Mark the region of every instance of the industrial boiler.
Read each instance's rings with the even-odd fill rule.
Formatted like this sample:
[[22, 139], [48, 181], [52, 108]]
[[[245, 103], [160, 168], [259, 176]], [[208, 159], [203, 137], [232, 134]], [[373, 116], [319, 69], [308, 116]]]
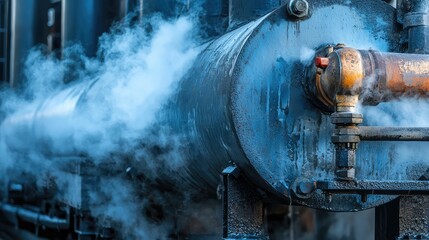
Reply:
[[[144, 1], [140, 0], [2, 0], [0, 4], [1, 71], [0, 118], [0, 239], [347, 239], [366, 239], [368, 234], [360, 225], [369, 220], [375, 239], [429, 239], [429, 147], [429, 110], [429, 4], [429, 0], [193, 0]], [[290, 222], [306, 218], [305, 210], [316, 216], [304, 226], [318, 233], [304, 236], [295, 231]], [[344, 211], [361, 217], [353, 224], [344, 218]], [[290, 223], [274, 223], [275, 212]], [[340, 234], [336, 237], [328, 231], [333, 225]], [[274, 234], [279, 228], [288, 228], [283, 235]], [[348, 228], [357, 233], [342, 235]], [[371, 211], [370, 218], [359, 213]]]

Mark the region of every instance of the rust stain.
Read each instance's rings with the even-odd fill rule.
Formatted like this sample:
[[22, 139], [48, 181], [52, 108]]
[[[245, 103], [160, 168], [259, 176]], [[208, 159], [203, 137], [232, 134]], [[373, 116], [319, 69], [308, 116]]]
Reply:
[[429, 61], [419, 60], [421, 59], [411, 60], [401, 60], [393, 59], [395, 60], [386, 59], [386, 69], [387, 77], [386, 75], [387, 82], [386, 86], [392, 93], [408, 95], [426, 95], [429, 91]]
[[344, 48], [341, 52], [340, 56], [341, 60], [341, 68], [342, 66], [341, 75], [341, 86], [342, 90], [349, 92], [354, 92], [362, 86], [362, 81], [364, 77], [364, 73], [362, 59], [360, 53], [356, 50], [349, 48]]

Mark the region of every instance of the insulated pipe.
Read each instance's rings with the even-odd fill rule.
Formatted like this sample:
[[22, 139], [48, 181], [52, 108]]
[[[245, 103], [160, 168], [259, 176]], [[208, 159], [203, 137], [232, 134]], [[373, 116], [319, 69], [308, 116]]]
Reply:
[[386, 53], [348, 48], [339, 48], [328, 55], [327, 58], [316, 58], [315, 64], [318, 69], [315, 78], [315, 96], [326, 108], [339, 111], [343, 108], [349, 108], [355, 106], [359, 98], [363, 100], [364, 104], [373, 105], [399, 97], [404, 96], [417, 96], [424, 97], [428, 96], [429, 90], [429, 56], [416, 54]]

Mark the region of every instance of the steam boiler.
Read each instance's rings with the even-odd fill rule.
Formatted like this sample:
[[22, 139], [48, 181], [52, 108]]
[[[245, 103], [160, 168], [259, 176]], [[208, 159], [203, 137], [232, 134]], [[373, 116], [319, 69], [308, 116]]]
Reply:
[[[198, 1], [108, 1], [45, 1], [52, 14], [38, 17], [44, 5], [34, 3], [34, 9], [25, 8], [22, 0], [4, 1], [5, 24], [5, 63], [2, 74], [5, 83], [18, 90], [24, 69], [22, 61], [31, 47], [50, 38], [50, 50], [61, 58], [61, 53], [69, 42], [80, 41], [89, 54], [96, 55], [97, 39], [115, 20], [119, 20], [134, 8], [137, 24], [147, 24], [145, 16], [159, 11], [171, 20], [177, 17], [174, 9], [190, 9], [189, 5], [199, 3], [204, 40], [195, 60], [177, 84], [175, 90], [156, 114], [156, 121], [143, 133], [136, 147], [150, 149], [150, 153], [133, 160], [126, 152], [107, 151], [103, 161], [94, 161], [94, 153], [84, 145], [103, 144], [99, 136], [112, 133], [117, 126], [98, 132], [85, 131], [84, 123], [95, 127], [100, 119], [90, 117], [115, 97], [106, 88], [106, 81], [99, 77], [75, 82], [66, 78], [62, 89], [9, 114], [4, 114], [0, 128], [1, 148], [0, 161], [31, 165], [34, 155], [46, 159], [48, 170], [54, 162], [61, 173], [47, 179], [32, 170], [11, 164], [2, 178], [3, 190], [0, 212], [2, 225], [48, 238], [110, 239], [127, 237], [119, 229], [95, 216], [92, 194], [102, 184], [99, 180], [124, 175], [136, 189], [144, 189], [138, 199], [149, 199], [154, 191], [168, 197], [164, 202], [171, 212], [177, 211], [173, 197], [199, 199], [220, 197], [222, 205], [218, 210], [222, 223], [218, 237], [225, 239], [268, 239], [265, 207], [270, 204], [293, 205], [333, 212], [356, 212], [375, 208], [375, 239], [427, 239], [429, 235], [429, 167], [428, 157], [429, 124], [425, 112], [429, 83], [429, 0], [399, 0], [395, 3], [378, 0], [332, 0], [244, 1], [240, 0]], [[160, 171], [152, 175], [149, 167], [157, 156], [169, 151], [169, 146], [147, 143], [165, 131], [171, 136], [180, 136], [181, 147], [179, 151], [183, 162], [178, 169]], [[26, 17], [43, 21], [46, 16], [53, 22], [42, 37], [25, 38], [26, 34], [43, 34], [36, 28], [27, 29], [20, 27]], [[157, 203], [155, 199], [149, 208], [156, 209]], [[180, 235], [169, 236], [180, 239]]]

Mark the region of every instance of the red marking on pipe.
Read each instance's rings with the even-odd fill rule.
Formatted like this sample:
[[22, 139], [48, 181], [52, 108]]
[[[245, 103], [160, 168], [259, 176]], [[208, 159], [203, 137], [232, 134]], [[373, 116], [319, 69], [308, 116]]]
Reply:
[[321, 57], [317, 57], [316, 56], [315, 63], [317, 67], [326, 68], [329, 64], [329, 58]]

